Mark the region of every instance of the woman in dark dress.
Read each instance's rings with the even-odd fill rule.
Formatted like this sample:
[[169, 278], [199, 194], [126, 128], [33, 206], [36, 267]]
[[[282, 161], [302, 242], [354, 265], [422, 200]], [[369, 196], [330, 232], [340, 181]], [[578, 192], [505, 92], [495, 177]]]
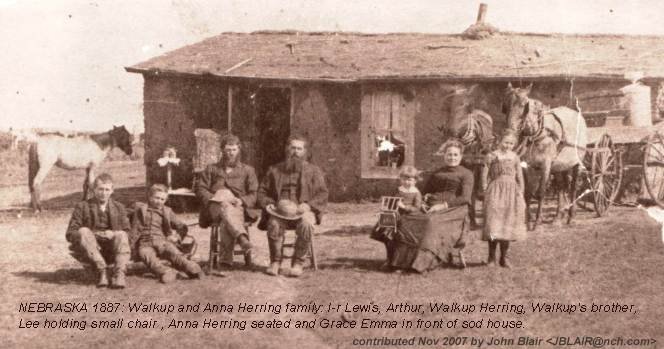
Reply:
[[402, 216], [394, 240], [394, 251], [388, 263], [391, 267], [399, 269], [412, 269], [420, 273], [434, 268], [447, 259], [448, 255], [457, 247], [462, 247], [465, 233], [469, 229], [468, 211], [474, 180], [473, 173], [460, 165], [463, 152], [463, 146], [459, 141], [451, 140], [444, 144], [441, 151], [445, 165], [434, 172], [424, 186], [424, 191], [427, 213]]

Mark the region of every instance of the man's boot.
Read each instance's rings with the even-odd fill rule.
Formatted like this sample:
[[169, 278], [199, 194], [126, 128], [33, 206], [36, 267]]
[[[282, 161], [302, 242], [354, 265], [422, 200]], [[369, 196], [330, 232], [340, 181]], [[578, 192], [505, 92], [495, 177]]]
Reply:
[[278, 275], [280, 270], [282, 257], [282, 252], [281, 250], [283, 241], [282, 237], [274, 239], [268, 237], [268, 241], [270, 257], [271, 262], [269, 267], [266, 270], [266, 274], [274, 276]]
[[278, 276], [281, 263], [282, 262], [271, 262], [269, 266], [266, 270], [266, 274], [274, 276]]
[[173, 270], [169, 268], [169, 269], [164, 272], [164, 273], [160, 275], [160, 281], [165, 284], [171, 283], [171, 282], [175, 281], [177, 277], [177, 273]]
[[302, 263], [298, 262], [299, 261], [294, 261], [291, 268], [290, 272], [290, 276], [294, 277], [298, 277], [302, 275], [303, 273], [303, 267]]
[[508, 261], [508, 257], [509, 241], [501, 241], [500, 244], [501, 256], [500, 261], [500, 265], [505, 268], [511, 268], [511, 265]]
[[126, 287], [125, 275], [125, 271], [123, 270], [116, 270], [115, 274], [112, 279], [111, 287], [115, 289], [122, 289]]
[[109, 283], [108, 277], [108, 273], [107, 268], [106, 269], [105, 267], [98, 270], [99, 275], [99, 279], [97, 285], [97, 287], [107, 287]]
[[193, 261], [187, 260], [186, 264], [185, 265], [185, 271], [190, 278], [194, 279], [201, 278], [203, 274], [203, 272], [199, 264]]
[[295, 242], [292, 260], [292, 264], [290, 272], [290, 276], [294, 277], [298, 277], [303, 274], [303, 264], [305, 263], [306, 259], [310, 252], [311, 239], [313, 227], [312, 229], [310, 225], [309, 227], [298, 227], [298, 230], [296, 232], [297, 236]]
[[130, 259], [130, 253], [121, 253], [116, 256], [114, 270], [114, 274], [111, 280], [111, 287], [119, 289], [125, 288], [126, 284], [125, 277], [126, 270]]

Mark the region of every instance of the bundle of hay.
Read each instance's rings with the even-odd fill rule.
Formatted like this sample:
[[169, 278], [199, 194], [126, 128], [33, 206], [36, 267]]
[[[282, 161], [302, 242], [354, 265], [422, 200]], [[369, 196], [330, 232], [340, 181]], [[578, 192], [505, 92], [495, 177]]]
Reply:
[[468, 27], [461, 35], [465, 38], [475, 40], [479, 40], [487, 38], [500, 31], [495, 27], [490, 24], [486, 23], [475, 23]]

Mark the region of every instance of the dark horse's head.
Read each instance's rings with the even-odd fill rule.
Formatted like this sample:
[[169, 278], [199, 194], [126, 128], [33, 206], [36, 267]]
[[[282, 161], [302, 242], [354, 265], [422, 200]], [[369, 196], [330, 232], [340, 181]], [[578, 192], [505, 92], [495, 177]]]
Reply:
[[530, 135], [534, 133], [538, 126], [538, 114], [535, 110], [540, 108], [536, 101], [529, 98], [529, 94], [532, 88], [532, 83], [524, 88], [513, 88], [510, 82], [508, 84], [503, 102], [503, 112], [507, 117], [507, 126], [512, 129], [518, 132], [526, 135]]
[[113, 126], [113, 129], [109, 131], [111, 137], [113, 142], [113, 145], [121, 149], [126, 155], [131, 155], [133, 151], [132, 144], [133, 146], [133, 137], [129, 131], [123, 126], [118, 126], [120, 127]]

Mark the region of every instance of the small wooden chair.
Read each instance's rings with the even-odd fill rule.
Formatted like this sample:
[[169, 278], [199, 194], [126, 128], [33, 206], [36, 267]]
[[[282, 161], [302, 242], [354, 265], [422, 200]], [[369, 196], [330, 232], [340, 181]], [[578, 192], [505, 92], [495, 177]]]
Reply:
[[390, 236], [385, 237], [391, 240], [392, 238], [391, 234], [395, 233], [397, 229], [399, 217], [398, 207], [402, 199], [399, 197], [382, 196], [381, 199], [381, 210], [379, 214], [378, 225], [379, 228], [383, 228], [387, 230], [385, 230]]
[[[211, 227], [210, 239], [209, 260], [208, 268], [211, 270], [219, 268], [220, 259], [224, 246], [221, 240], [220, 230], [221, 226], [216, 224]], [[250, 267], [252, 264], [252, 258], [251, 251], [247, 253], [240, 249], [234, 248], [233, 253], [234, 256], [239, 255], [245, 256], [244, 257], [245, 266]], [[248, 230], [251, 225], [249, 222], [245, 222], [245, 228]]]
[[[281, 249], [282, 261], [293, 257], [295, 245], [296, 238], [295, 229], [285, 229], [284, 234], [282, 240], [282, 245]], [[314, 245], [314, 234], [312, 234], [310, 242], [310, 262], [312, 267], [316, 272], [318, 269], [317, 261], [316, 257]], [[292, 238], [287, 238], [288, 232], [292, 232]], [[289, 254], [286, 253], [287, 250], [291, 250]]]
[[[465, 269], [467, 265], [464, 257], [462, 249], [458, 249], [458, 253], [456, 257], [457, 257], [458, 263], [458, 267], [462, 269]], [[448, 257], [449, 258], [449, 262], [454, 264], [454, 254], [450, 253]]]

